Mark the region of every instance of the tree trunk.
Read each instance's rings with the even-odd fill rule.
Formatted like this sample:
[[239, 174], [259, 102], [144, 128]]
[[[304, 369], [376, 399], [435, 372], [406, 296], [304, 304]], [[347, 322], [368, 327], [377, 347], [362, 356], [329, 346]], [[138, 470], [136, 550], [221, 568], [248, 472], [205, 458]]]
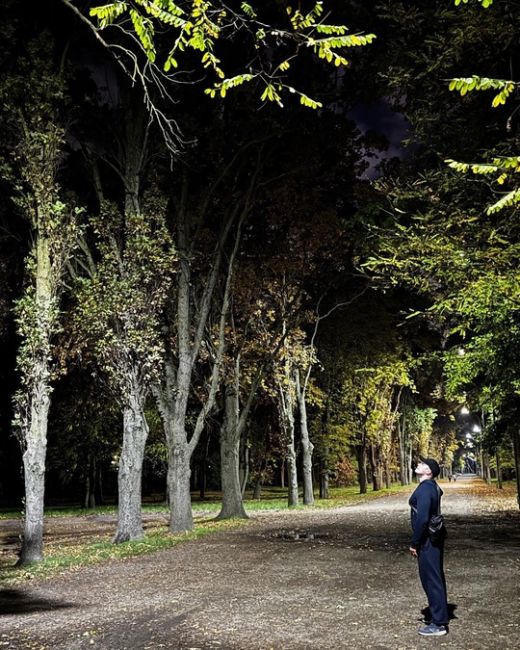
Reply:
[[516, 428], [512, 434], [513, 442], [513, 446], [515, 465], [515, 470], [517, 489], [517, 502], [520, 509], [520, 433]]
[[366, 460], [366, 447], [364, 443], [356, 446], [356, 454], [358, 465], [358, 480], [360, 487], [360, 494], [367, 494], [367, 483]]
[[190, 486], [190, 459], [201, 437], [207, 417], [214, 407], [225, 346], [225, 328], [228, 311], [234, 260], [236, 256], [241, 236], [241, 220], [237, 228], [233, 251], [228, 260], [227, 274], [219, 321], [219, 342], [210, 377], [208, 394], [197, 416], [190, 440], [187, 431], [188, 400], [192, 386], [193, 370], [201, 348], [228, 234], [235, 219], [235, 211], [230, 215], [224, 226], [217, 244], [196, 317], [191, 313], [191, 298], [190, 234], [185, 209], [186, 186], [184, 189], [178, 221], [178, 237], [179, 269], [177, 275], [176, 331], [177, 339], [177, 367], [175, 368], [171, 357], [165, 362], [165, 384], [155, 391], [166, 437], [168, 449], [168, 490], [170, 502], [170, 533], [189, 531], [193, 529]]
[[401, 486], [410, 484], [410, 472], [408, 456], [407, 425], [406, 417], [403, 415], [397, 424], [397, 429], [399, 448], [399, 469]]
[[385, 462], [384, 470], [385, 482], [385, 486], [387, 489], [391, 489], [392, 479], [389, 464], [388, 462]]
[[142, 501], [142, 469], [146, 442], [148, 434], [148, 427], [144, 412], [143, 396], [134, 376], [128, 402], [123, 411], [123, 444], [119, 463], [118, 480], [118, 523], [114, 542], [119, 543], [143, 538], [143, 530], [141, 509]]
[[48, 415], [50, 404], [50, 392], [48, 382], [48, 370], [46, 361], [42, 361], [37, 365], [36, 374], [37, 378], [32, 389], [29, 431], [25, 437], [26, 448], [23, 457], [25, 484], [24, 532], [19, 564], [24, 565], [40, 561], [43, 557], [44, 494], [45, 490], [45, 469], [47, 438]]
[[307, 419], [306, 402], [305, 387], [300, 385], [299, 371], [295, 370], [297, 396], [299, 409], [300, 421], [300, 427], [303, 467], [303, 501], [304, 505], [312, 505], [314, 501], [312, 469], [313, 452], [314, 446], [310, 440], [309, 436]]
[[501, 472], [500, 451], [500, 447], [497, 447], [495, 456], [496, 462], [497, 487], [500, 489], [503, 489], [502, 477]]
[[298, 505], [298, 486], [295, 437], [294, 406], [293, 394], [291, 390], [290, 375], [286, 365], [286, 382], [280, 383], [278, 387], [279, 393], [279, 408], [281, 423], [286, 445], [286, 456], [285, 460], [287, 469], [288, 507], [294, 507]]
[[377, 457], [377, 450], [374, 444], [371, 444], [369, 448], [369, 454], [368, 454], [371, 471], [372, 483], [373, 487], [373, 491], [379, 491], [381, 488], [381, 474]]
[[225, 415], [220, 437], [221, 475], [222, 501], [222, 507], [217, 519], [242, 518], [248, 518], [243, 506], [242, 492], [239, 473], [240, 441], [241, 437], [239, 427], [239, 402], [237, 382], [226, 385], [225, 393]]
[[53, 284], [51, 274], [50, 241], [46, 238], [38, 236], [35, 247], [36, 260], [35, 301], [36, 319], [34, 325], [36, 332], [34, 333], [36, 349], [26, 350], [30, 357], [31, 366], [27, 372], [29, 381], [28, 393], [22, 396], [26, 413], [22, 413], [22, 436], [25, 449], [23, 456], [25, 487], [24, 529], [19, 564], [23, 565], [40, 561], [43, 557], [43, 538], [45, 475], [48, 417], [50, 405], [50, 375], [49, 364], [52, 321]]
[[85, 478], [85, 489], [83, 503], [83, 508], [95, 508], [96, 504], [96, 481], [97, 475], [95, 458], [92, 454], [88, 454]]
[[489, 462], [489, 455], [486, 451], [483, 454], [483, 475], [484, 479], [487, 484], [491, 484], [491, 476]]
[[102, 463], [96, 463], [96, 485], [95, 490], [96, 502], [98, 506], [104, 504], [103, 476]]
[[291, 434], [292, 434], [290, 442], [287, 445], [287, 460], [288, 482], [288, 506], [293, 507], [298, 506], [299, 502], [298, 488], [297, 467], [297, 463], [295, 446], [294, 435], [294, 429], [292, 429]]
[[199, 470], [199, 497], [201, 501], [204, 500], [205, 496], [207, 476], [207, 465], [209, 448], [210, 438], [209, 431], [206, 437], [206, 443], [204, 449], [204, 453], [200, 461]]
[[261, 498], [262, 489], [263, 485], [263, 480], [264, 478], [262, 473], [260, 473], [256, 481], [255, 480], [255, 484], [253, 492], [253, 499], [256, 500], [260, 500]]
[[285, 459], [284, 457], [281, 461], [280, 468], [280, 486], [281, 488], [285, 488], [285, 473], [286, 469], [285, 465]]
[[242, 441], [242, 445], [241, 446], [243, 451], [242, 456], [242, 460], [239, 473], [242, 499], [244, 498], [245, 493], [249, 479], [250, 465], [250, 452], [246, 433]]
[[328, 499], [330, 495], [329, 492], [329, 470], [325, 464], [320, 471], [320, 499]]
[[298, 488], [297, 465], [295, 442], [295, 437], [294, 414], [292, 398], [288, 389], [286, 397], [287, 405], [287, 425], [286, 429], [287, 441], [287, 458], [286, 456], [288, 479], [288, 506], [293, 507], [298, 506], [299, 501]]
[[193, 529], [193, 518], [191, 502], [190, 481], [191, 476], [190, 459], [191, 455], [188, 446], [185, 441], [186, 435], [178, 426], [173, 436], [174, 440], [169, 449], [169, 458], [167, 479], [168, 483], [168, 492], [170, 504], [170, 520], [169, 529], [170, 533], [188, 532]]

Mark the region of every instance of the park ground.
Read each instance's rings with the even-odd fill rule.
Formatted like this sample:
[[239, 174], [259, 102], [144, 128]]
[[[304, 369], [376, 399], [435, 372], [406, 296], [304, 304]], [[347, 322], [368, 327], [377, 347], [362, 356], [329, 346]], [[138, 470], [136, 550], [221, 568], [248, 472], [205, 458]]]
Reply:
[[[407, 492], [401, 492], [340, 508], [262, 512], [238, 527], [220, 530], [154, 553], [68, 569], [57, 575], [28, 575], [5, 581], [0, 593], [0, 648], [23, 650], [82, 650], [89, 647], [106, 650], [308, 650], [419, 650], [439, 647], [445, 650], [520, 650], [520, 515], [513, 491], [500, 491], [476, 479], [460, 479], [455, 483], [443, 483], [445, 512], [449, 529], [445, 559], [449, 598], [454, 616], [447, 637], [425, 639], [417, 635], [425, 599], [418, 581], [416, 562], [407, 552], [409, 537]], [[112, 524], [109, 518], [68, 518], [50, 524], [55, 536], [90, 534], [94, 522], [100, 530]], [[11, 540], [20, 521], [3, 519], [0, 539]]]

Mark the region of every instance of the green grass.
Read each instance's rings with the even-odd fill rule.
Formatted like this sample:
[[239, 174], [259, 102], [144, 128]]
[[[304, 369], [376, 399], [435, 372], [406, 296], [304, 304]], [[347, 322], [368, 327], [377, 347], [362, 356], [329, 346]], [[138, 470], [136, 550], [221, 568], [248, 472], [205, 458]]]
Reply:
[[[153, 524], [143, 540], [133, 541], [115, 545], [106, 538], [93, 537], [80, 544], [66, 544], [57, 541], [46, 543], [45, 559], [40, 563], [26, 567], [16, 568], [11, 565], [13, 559], [0, 561], [0, 584], [14, 584], [35, 578], [49, 578], [69, 569], [138, 556], [173, 547], [184, 541], [197, 539], [218, 531], [247, 525], [247, 520], [234, 520], [216, 521], [212, 516], [220, 510], [219, 493], [211, 493], [205, 501], [193, 501], [193, 510], [196, 517], [194, 530], [188, 533], [175, 535], [170, 534], [164, 526]], [[393, 485], [391, 488], [360, 495], [358, 487], [331, 488], [329, 500], [317, 499], [311, 509], [325, 509], [369, 501], [389, 494], [411, 490], [412, 486]], [[266, 488], [261, 500], [245, 499], [245, 507], [247, 512], [275, 511], [288, 512], [286, 491], [281, 488]], [[58, 517], [75, 516], [86, 517], [90, 515], [117, 514], [116, 506], [112, 505], [89, 509], [58, 507], [46, 509], [46, 517]], [[143, 504], [144, 513], [167, 515], [168, 511], [164, 504]], [[22, 513], [12, 510], [3, 510], [0, 514], [1, 518], [20, 518]], [[310, 509], [300, 504], [297, 509]]]
[[42, 562], [24, 567], [16, 567], [7, 565], [1, 566], [0, 585], [13, 584], [36, 578], [48, 578], [56, 575], [64, 570], [134, 557], [173, 547], [182, 542], [201, 538], [209, 534], [222, 530], [232, 529], [245, 524], [248, 520], [229, 520], [223, 521], [205, 520], [197, 523], [193, 531], [186, 533], [173, 535], [165, 530], [155, 530], [147, 535], [143, 540], [131, 541], [116, 545], [109, 541], [102, 539], [94, 539], [87, 543], [64, 547], [59, 545], [48, 545], [45, 550], [45, 557]]
[[[320, 499], [315, 495], [315, 508], [330, 508], [380, 497], [391, 493], [410, 490], [411, 486], [402, 486], [395, 484], [390, 488], [375, 492], [371, 490], [366, 494], [360, 495], [358, 486], [352, 486], [344, 488], [330, 488], [330, 499]], [[247, 493], [244, 502], [247, 511], [280, 510], [287, 510], [287, 493], [285, 488], [268, 487], [263, 491], [261, 500], [253, 500]], [[55, 506], [45, 507], [45, 517], [55, 517], [105, 515], [115, 515], [117, 511], [117, 506], [113, 504], [100, 506], [93, 508], [82, 508], [78, 506]], [[218, 513], [220, 509], [220, 492], [210, 492], [204, 501], [198, 500], [198, 495], [193, 494], [192, 508], [195, 515], [206, 513]], [[143, 503], [143, 513], [154, 514], [168, 514], [168, 507], [163, 503]], [[22, 517], [22, 512], [18, 509], [0, 509], [0, 519], [18, 519]]]

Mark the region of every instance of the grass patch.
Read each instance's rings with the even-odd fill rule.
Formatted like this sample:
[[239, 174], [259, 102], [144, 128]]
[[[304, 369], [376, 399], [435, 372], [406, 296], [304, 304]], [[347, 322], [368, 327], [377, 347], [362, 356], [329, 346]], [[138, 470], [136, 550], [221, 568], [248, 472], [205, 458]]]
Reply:
[[4, 566], [0, 575], [0, 584], [14, 584], [27, 580], [52, 577], [64, 571], [111, 561], [122, 560], [171, 548], [182, 542], [198, 539], [218, 531], [232, 529], [247, 523], [246, 520], [228, 520], [222, 521], [206, 520], [197, 523], [192, 532], [173, 535], [164, 530], [155, 530], [148, 533], [142, 540], [125, 542], [121, 544], [113, 544], [110, 540], [97, 538], [81, 544], [65, 545], [55, 543], [47, 544], [45, 548], [45, 557], [42, 562], [24, 567]]
[[[361, 496], [358, 485], [344, 488], [330, 488], [330, 499], [320, 499], [315, 495], [315, 508], [329, 508], [372, 499], [392, 493], [411, 490], [414, 486], [403, 486], [395, 484], [390, 488], [375, 492], [371, 490]], [[273, 487], [264, 488], [261, 500], [253, 500], [251, 494], [246, 493], [244, 503], [246, 510], [257, 511], [283, 510], [287, 509], [287, 490], [283, 488]], [[114, 503], [93, 508], [83, 508], [79, 506], [51, 506], [45, 508], [45, 517], [84, 517], [100, 515], [117, 515], [117, 507]], [[218, 513], [221, 507], [220, 498], [220, 492], [210, 492], [204, 500], [198, 500], [198, 494], [192, 494], [192, 507], [194, 514], [209, 513]], [[143, 503], [143, 513], [151, 514], [168, 515], [168, 506], [164, 503]], [[0, 509], [0, 519], [19, 519], [23, 516], [19, 508]]]
[[[193, 510], [196, 517], [194, 530], [188, 533], [173, 535], [168, 532], [162, 517], [146, 521], [146, 535], [144, 539], [116, 545], [111, 542], [113, 529], [101, 538], [99, 531], [88, 534], [88, 523], [83, 520], [93, 515], [116, 515], [117, 509], [114, 504], [91, 509], [64, 507], [47, 508], [45, 515], [50, 518], [69, 517], [78, 518], [67, 529], [66, 535], [52, 536], [45, 542], [45, 559], [40, 563], [28, 567], [14, 568], [14, 555], [0, 559], [0, 584], [14, 584], [37, 578], [48, 578], [68, 570], [73, 570], [81, 567], [138, 556], [173, 547], [184, 541], [198, 539], [217, 531], [236, 528], [247, 524], [247, 519], [216, 521], [213, 517], [220, 509], [220, 493], [212, 493], [207, 501], [193, 501]], [[345, 488], [331, 488], [329, 499], [317, 499], [312, 507], [298, 505], [297, 510], [320, 510], [367, 502], [386, 495], [405, 491], [409, 493], [414, 486], [394, 485], [390, 488], [361, 495], [357, 486]], [[288, 512], [286, 491], [281, 488], [266, 488], [262, 500], [245, 499], [245, 509], [250, 513], [268, 511]], [[143, 513], [168, 516], [168, 508], [163, 504], [143, 504]], [[4, 510], [0, 516], [5, 519], [22, 517], [20, 511]], [[86, 528], [87, 533], [84, 539], [80, 537]]]

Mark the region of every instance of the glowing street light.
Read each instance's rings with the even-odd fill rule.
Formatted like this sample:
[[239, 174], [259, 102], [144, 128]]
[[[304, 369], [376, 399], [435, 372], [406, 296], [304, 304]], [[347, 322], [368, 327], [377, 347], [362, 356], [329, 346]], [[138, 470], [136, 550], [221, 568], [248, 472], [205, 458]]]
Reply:
[[471, 412], [469, 410], [466, 406], [462, 406], [464, 407], [461, 407], [460, 412], [461, 415], [467, 415]]
[[478, 424], [474, 424], [472, 428], [472, 431], [475, 433], [479, 433], [483, 430], [481, 428]]

